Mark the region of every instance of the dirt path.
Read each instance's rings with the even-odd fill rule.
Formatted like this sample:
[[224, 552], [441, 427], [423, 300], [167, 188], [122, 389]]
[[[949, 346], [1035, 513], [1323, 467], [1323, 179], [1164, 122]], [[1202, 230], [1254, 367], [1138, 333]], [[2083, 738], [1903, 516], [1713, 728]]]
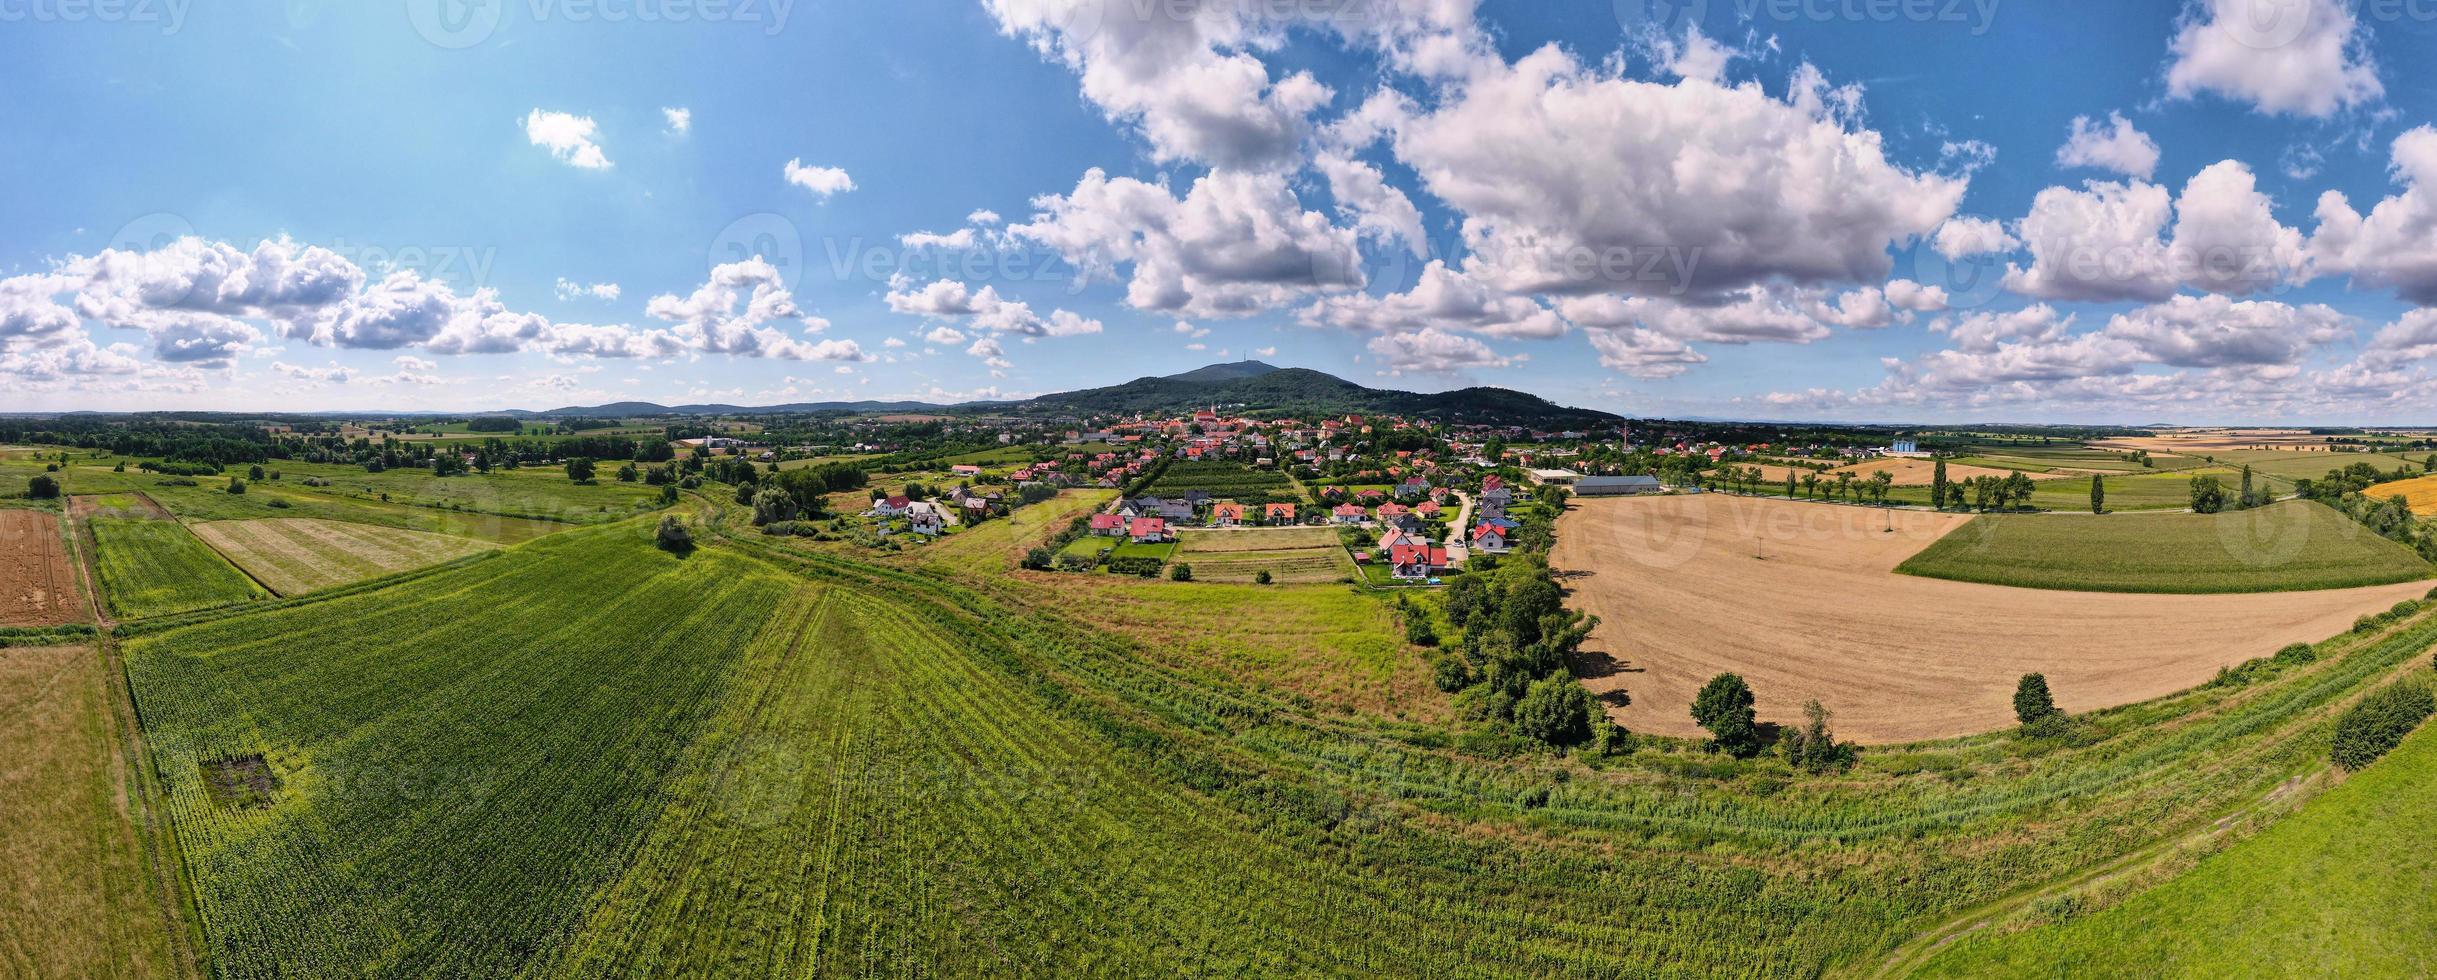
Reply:
[[1628, 691], [1633, 704], [1611, 713], [1634, 731], [1698, 737], [1687, 709], [1699, 687], [1717, 673], [1736, 671], [1752, 683], [1763, 719], [1796, 719], [1803, 701], [1816, 697], [1833, 711], [1839, 735], [1867, 742], [1890, 743], [1964, 735], [2012, 724], [2011, 693], [2021, 673], [2043, 672], [2065, 711], [2084, 711], [2163, 696], [2207, 681], [2221, 667], [2345, 632], [2357, 616], [2427, 592], [2428, 582], [2358, 589], [2243, 595], [2143, 595], [2019, 589], [1894, 575], [1896, 564], [1971, 519], [1964, 515], [1812, 505], [1789, 500], [1705, 495], [1577, 501], [1562, 520], [1552, 561], [1572, 591], [1570, 605], [1601, 617], [1577, 672], [1594, 692]]

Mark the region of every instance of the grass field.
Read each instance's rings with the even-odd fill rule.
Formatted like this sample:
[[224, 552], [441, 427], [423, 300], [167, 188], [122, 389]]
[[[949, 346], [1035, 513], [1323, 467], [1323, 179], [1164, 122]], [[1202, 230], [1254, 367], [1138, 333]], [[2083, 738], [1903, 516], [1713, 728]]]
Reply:
[[2373, 486], [2364, 491], [2367, 496], [2379, 500], [2384, 500], [2401, 495], [2415, 514], [2423, 516], [2437, 516], [2437, 474]]
[[[2190, 508], [2190, 484], [2195, 477], [2214, 474], [2232, 492], [2239, 487], [2239, 469], [2204, 466], [2172, 472], [2146, 472], [2104, 476], [2106, 508], [2111, 511], [2149, 510], [2183, 510]], [[2033, 507], [2049, 510], [2087, 513], [2089, 509], [2089, 476], [2044, 480], [2037, 483], [2031, 500]]]
[[471, 539], [368, 525], [310, 519], [267, 519], [211, 522], [192, 526], [192, 532], [279, 595], [287, 596], [435, 564], [484, 550], [489, 545]]
[[1334, 530], [1325, 528], [1295, 528], [1183, 532], [1172, 560], [1192, 565], [1196, 581], [1251, 583], [1260, 571], [1270, 571], [1273, 584], [1303, 584], [1335, 582], [1355, 572]]
[[100, 588], [113, 615], [123, 619], [137, 619], [237, 603], [266, 596], [266, 592], [177, 521], [100, 517], [87, 522], [96, 540]]
[[1206, 491], [1219, 500], [1234, 500], [1248, 504], [1299, 502], [1294, 482], [1282, 473], [1272, 470], [1261, 470], [1231, 461], [1179, 461], [1170, 463], [1146, 493], [1171, 497], [1193, 490]]
[[1918, 975], [1968, 977], [2234, 977], [2423, 977], [2437, 974], [2437, 906], [2427, 899], [2437, 887], [2437, 828], [2426, 816], [2437, 809], [2437, 729], [2425, 726], [2394, 752], [2289, 817], [2174, 880], [2098, 912], [2013, 934], [1966, 937], [1929, 963]]
[[[498, 469], [489, 474], [437, 477], [423, 469], [397, 468], [369, 474], [362, 467], [288, 462], [277, 465], [283, 475], [277, 486], [292, 494], [331, 496], [390, 502], [503, 516], [581, 524], [613, 521], [659, 507], [660, 488], [638, 483], [621, 483], [613, 478], [618, 462], [599, 463], [594, 484], [576, 484], [558, 467], [530, 467], [514, 470]], [[309, 476], [330, 481], [328, 487], [306, 487], [302, 481]]]
[[0, 902], [0, 978], [160, 978], [180, 976], [152, 876], [147, 873], [128, 799], [128, 770], [110, 704], [113, 694], [103, 659], [90, 647], [0, 647], [0, 786]]
[[[718, 494], [703, 494], [701, 548], [682, 560], [651, 548], [646, 521], [568, 531], [485, 560], [370, 589], [127, 638], [124, 653], [216, 975], [617, 977], [647, 975], [1565, 975], [1809, 977], [1872, 963], [1929, 924], [2189, 831], [2324, 765], [2326, 717], [2371, 680], [2427, 659], [2437, 611], [2322, 643], [2320, 661], [2243, 688], [2203, 688], [2090, 715], [2086, 741], [2029, 747], [2004, 734], [1872, 750], [1847, 774], [1804, 778], [1774, 759], [1737, 763], [1652, 742], [1612, 759], [1500, 750], [1429, 684], [1429, 653], [1402, 643], [1392, 603], [1343, 586], [1255, 587], [1011, 571], [1003, 560], [925, 562], [933, 548], [877, 560], [808, 550], [737, 527]], [[1924, 611], [1975, 624], [1952, 648], [1986, 658], [1989, 640], [2057, 616], [1997, 617], [1935, 596], [1878, 607], [1915, 626]], [[2099, 600], [2208, 602], [2219, 632], [2267, 638], [2242, 605], [2314, 597], [2103, 597]], [[1784, 592], [1751, 568], [1808, 571], [1789, 555], [1719, 564], [1732, 604]], [[1633, 616], [1609, 621], [1677, 648], [1708, 648], [1723, 621], [1699, 609], [1695, 627]], [[1569, 578], [1578, 596], [1606, 579], [1634, 591], [1690, 573]], [[1882, 583], [2055, 598], [2053, 594], [1893, 577]], [[1821, 650], [1841, 674], [1907, 671]], [[1864, 522], [1879, 541], [1873, 511], [1777, 503]], [[1705, 496], [1668, 499], [1707, 508], [1765, 504]], [[1818, 637], [1844, 624], [1818, 615], [1793, 620]], [[1852, 607], [1871, 590], [1839, 583], [1829, 598]]]
[[2311, 502], [2291, 501], [2252, 511], [2215, 514], [1986, 515], [1930, 545], [1897, 569], [1910, 575], [2031, 588], [2110, 592], [2223, 593], [2332, 589], [2415, 581], [2437, 571], [2406, 547], [2370, 533], [2333, 509]]

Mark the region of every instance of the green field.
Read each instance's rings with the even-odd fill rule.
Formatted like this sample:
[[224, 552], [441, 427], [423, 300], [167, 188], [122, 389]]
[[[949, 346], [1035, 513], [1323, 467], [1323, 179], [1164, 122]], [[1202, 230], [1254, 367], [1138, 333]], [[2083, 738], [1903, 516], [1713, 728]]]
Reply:
[[2170, 882], [2091, 915], [2011, 934], [1968, 937], [1931, 961], [1920, 975], [1967, 977], [2234, 977], [2423, 977], [2437, 974], [2437, 904], [2428, 899], [2437, 886], [2437, 827], [2426, 816], [2437, 809], [2437, 730], [2425, 726], [2388, 756], [2280, 822]]
[[113, 615], [127, 620], [220, 606], [265, 597], [268, 593], [176, 521], [98, 516], [88, 521], [96, 543], [101, 590]]
[[2019, 587], [2112, 592], [2213, 593], [2307, 590], [2385, 584], [2426, 578], [2437, 571], [2408, 548], [2372, 534], [2330, 507], [2292, 500], [2253, 511], [2216, 514], [1984, 515], [1931, 544], [1896, 569], [1904, 574]]
[[[2197, 476], [2214, 475], [2232, 492], [2239, 488], [2240, 470], [2221, 467], [2201, 467], [2176, 472], [2143, 472], [2103, 477], [2108, 511], [2152, 510], [2185, 510], [2190, 508], [2190, 483]], [[2089, 476], [2039, 480], [2031, 499], [2032, 505], [2038, 509], [2087, 513], [2089, 509]]]
[[1299, 500], [1293, 481], [1278, 471], [1256, 469], [1231, 461], [1179, 461], [1170, 463], [1145, 493], [1160, 496], [1176, 496], [1192, 490], [1202, 490], [1218, 500], [1233, 500], [1250, 505], [1266, 503], [1293, 503]]
[[2317, 662], [2241, 687], [2212, 687], [2090, 715], [2074, 744], [2025, 744], [2008, 733], [1868, 750], [1850, 773], [1812, 779], [1771, 758], [1739, 763], [1656, 740], [1609, 759], [1516, 750], [1474, 727], [1429, 681], [1432, 652], [1402, 642], [1395, 596], [1340, 586], [1264, 587], [1008, 573], [1013, 552], [1062, 523], [1054, 517], [961, 555], [940, 546], [881, 558], [808, 550], [733, 526], [740, 509], [709, 493], [692, 503], [703, 547], [682, 560], [650, 547], [646, 521], [568, 531], [424, 576], [130, 637], [121, 643], [212, 970], [219, 976], [573, 976], [884, 973], [1094, 975], [1430, 974], [1810, 977], [1876, 962], [1934, 923], [2215, 824], [2224, 813], [2325, 767], [2326, 719], [2366, 684], [2428, 657], [2437, 611], [2327, 641]]
[[[369, 474], [362, 467], [284, 462], [271, 467], [280, 470], [283, 478], [275, 485], [289, 493], [390, 502], [491, 515], [580, 524], [609, 522], [658, 508], [661, 489], [641, 482], [623, 483], [613, 479], [619, 462], [597, 463], [597, 480], [591, 484], [576, 484], [560, 468], [539, 466], [438, 478], [425, 469], [397, 468]], [[330, 487], [307, 487], [302, 483], [307, 476], [330, 481]]]

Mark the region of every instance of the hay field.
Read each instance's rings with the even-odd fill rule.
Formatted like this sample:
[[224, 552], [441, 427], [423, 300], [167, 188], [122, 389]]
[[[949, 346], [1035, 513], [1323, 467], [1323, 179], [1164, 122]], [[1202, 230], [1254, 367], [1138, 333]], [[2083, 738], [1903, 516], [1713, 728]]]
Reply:
[[[1933, 485], [1936, 461], [1916, 458], [1887, 458], [1859, 462], [1822, 473], [1823, 479], [1834, 479], [1837, 472], [1851, 473], [1856, 481], [1869, 479], [1877, 471], [1889, 472], [1896, 487], [1925, 487]], [[1984, 476], [2009, 477], [2015, 470], [1979, 466], [1950, 462], [1947, 468], [1949, 481], [1960, 481]], [[2048, 478], [2046, 474], [2024, 470], [2025, 475], [2037, 480]]]
[[1840, 736], [1881, 743], [1956, 736], [2012, 725], [2011, 692], [2021, 673], [2043, 671], [2064, 710], [2084, 711], [2158, 697], [2207, 681], [2221, 667], [2271, 653], [2285, 643], [2320, 640], [2348, 630], [2356, 617], [2428, 591], [2425, 583], [2313, 592], [2248, 595], [2140, 595], [2030, 590], [1896, 575], [1894, 567], [1972, 518], [1913, 511], [1890, 512], [1714, 495], [1577, 501], [1562, 520], [1552, 564], [1569, 575], [1570, 604], [1602, 618], [1586, 648], [1593, 661], [1581, 672], [1593, 691], [1629, 690], [1633, 704], [1612, 714], [1635, 731], [1698, 737], [1687, 710], [1697, 688], [1718, 672], [1737, 671], [1754, 685], [1763, 719], [1797, 720], [1802, 702], [1816, 696], [1834, 712]]
[[110, 674], [103, 659], [89, 646], [0, 649], [0, 774], [0, 880], [0, 977], [175, 977], [181, 974], [151, 874], [146, 871], [129, 793], [130, 774], [111, 706]]
[[212, 522], [192, 525], [192, 532], [279, 595], [288, 596], [440, 563], [489, 548], [484, 542], [441, 534], [316, 519], [268, 519]]
[[2385, 500], [2395, 496], [2403, 496], [2413, 513], [2422, 516], [2437, 516], [2437, 474], [2413, 479], [2376, 485], [2365, 491], [2366, 496], [2379, 500]]

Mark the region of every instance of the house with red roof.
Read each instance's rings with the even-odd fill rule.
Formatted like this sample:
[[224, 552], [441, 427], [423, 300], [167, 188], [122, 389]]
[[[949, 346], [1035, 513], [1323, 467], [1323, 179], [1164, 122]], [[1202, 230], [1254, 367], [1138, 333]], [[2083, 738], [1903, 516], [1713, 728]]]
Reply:
[[1365, 519], [1365, 509], [1355, 504], [1342, 504], [1331, 509], [1333, 520], [1341, 524], [1359, 524]]
[[1212, 522], [1215, 526], [1226, 527], [1240, 526], [1243, 522], [1246, 509], [1242, 504], [1231, 502], [1224, 502], [1212, 506]]
[[1169, 541], [1172, 537], [1164, 519], [1152, 517], [1139, 517], [1130, 519], [1127, 529], [1127, 536], [1133, 541], [1139, 543], [1157, 543]]
[[1391, 574], [1400, 579], [1418, 579], [1432, 577], [1447, 568], [1447, 553], [1445, 547], [1424, 543], [1412, 544], [1397, 544], [1390, 549]]
[[1123, 536], [1126, 530], [1125, 518], [1113, 513], [1102, 513], [1091, 516], [1090, 533], [1096, 536]]
[[894, 495], [884, 498], [876, 499], [871, 510], [875, 515], [885, 517], [895, 517], [905, 514], [910, 508], [912, 501], [904, 495]]
[[1425, 518], [1434, 518], [1442, 512], [1442, 507], [1436, 500], [1426, 500], [1412, 509], [1414, 513]]
[[1272, 523], [1283, 523], [1292, 524], [1296, 519], [1296, 505], [1291, 503], [1272, 503], [1265, 506], [1264, 519]]
[[1482, 523], [1474, 528], [1470, 535], [1471, 545], [1474, 550], [1492, 554], [1506, 554], [1510, 549], [1505, 529], [1496, 524]]

